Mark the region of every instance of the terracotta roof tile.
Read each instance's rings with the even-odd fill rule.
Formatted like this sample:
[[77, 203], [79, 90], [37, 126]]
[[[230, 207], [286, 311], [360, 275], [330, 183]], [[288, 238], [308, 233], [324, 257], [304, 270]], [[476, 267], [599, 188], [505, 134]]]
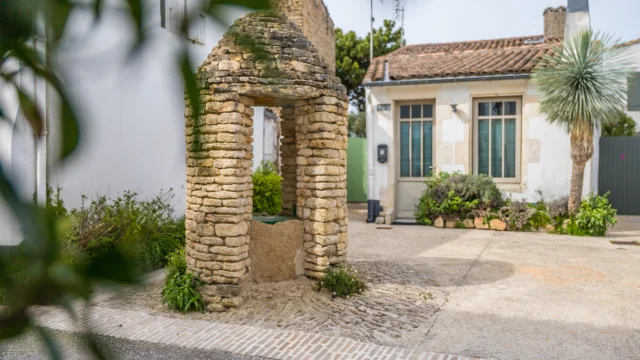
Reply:
[[635, 39], [637, 40], [632, 40], [624, 43], [619, 45], [621, 46], [619, 47], [632, 46], [630, 45], [640, 44], [640, 39]]
[[561, 39], [550, 39], [544, 40], [544, 35], [535, 36], [488, 40], [434, 44], [409, 45], [383, 57], [375, 58], [365, 76], [364, 82], [379, 81], [384, 79], [384, 62], [388, 61], [389, 80], [396, 80], [464, 76], [530, 73], [542, 58], [544, 54], [551, 54], [553, 45], [558, 44]]

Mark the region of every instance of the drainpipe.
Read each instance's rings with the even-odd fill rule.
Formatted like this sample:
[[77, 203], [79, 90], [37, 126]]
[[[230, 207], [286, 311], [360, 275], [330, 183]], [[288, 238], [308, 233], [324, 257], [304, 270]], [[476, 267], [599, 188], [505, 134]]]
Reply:
[[[35, 184], [35, 188], [37, 196], [37, 204], [41, 206], [46, 206], [47, 168], [47, 142], [49, 114], [48, 99], [48, 88], [44, 78], [34, 75], [34, 91], [36, 103], [39, 113], [43, 115], [43, 119], [42, 130], [40, 134], [35, 134], [36, 159], [35, 163], [36, 169]], [[37, 15], [36, 24], [36, 34], [34, 38], [34, 46], [36, 53], [44, 59], [46, 65], [47, 60], [47, 53], [46, 49], [47, 43], [44, 15], [42, 12]]]
[[371, 89], [365, 87], [366, 103], [366, 132], [368, 149], [367, 170], [367, 200], [368, 198], [367, 205], [368, 209], [367, 214], [367, 222], [375, 222], [378, 215], [379, 203], [375, 199], [376, 188], [375, 187], [375, 156], [376, 152], [375, 137], [375, 130], [373, 106], [371, 99]]

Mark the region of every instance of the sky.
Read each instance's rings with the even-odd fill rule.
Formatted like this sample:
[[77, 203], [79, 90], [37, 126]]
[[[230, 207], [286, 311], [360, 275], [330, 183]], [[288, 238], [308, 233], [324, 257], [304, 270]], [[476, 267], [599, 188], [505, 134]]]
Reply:
[[[548, 7], [567, 6], [567, 0], [402, 0], [405, 4], [405, 32], [407, 44], [435, 43], [457, 41], [489, 39], [543, 34], [543, 10]], [[634, 40], [640, 38], [640, 0], [589, 0], [592, 29], [612, 34], [624, 41]], [[346, 31], [353, 30], [360, 36], [367, 35], [369, 28], [370, 0], [324, 0], [336, 27], [339, 27]], [[374, 0], [374, 27], [381, 27], [383, 19], [394, 19], [394, 0]]]

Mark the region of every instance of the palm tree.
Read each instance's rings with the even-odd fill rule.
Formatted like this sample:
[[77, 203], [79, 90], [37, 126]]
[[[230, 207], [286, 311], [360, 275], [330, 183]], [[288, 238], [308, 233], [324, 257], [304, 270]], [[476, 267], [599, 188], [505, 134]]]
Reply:
[[562, 46], [556, 47], [551, 55], [546, 55], [533, 73], [533, 82], [541, 92], [541, 111], [547, 115], [547, 121], [565, 128], [570, 136], [572, 171], [569, 202], [569, 209], [571, 213], [577, 212], [582, 196], [585, 164], [592, 157], [594, 150], [593, 136], [595, 132], [604, 125], [614, 121], [626, 105], [627, 80], [631, 73], [631, 63], [628, 56], [628, 48], [618, 46], [611, 36], [587, 31], [571, 39], [566, 39]]

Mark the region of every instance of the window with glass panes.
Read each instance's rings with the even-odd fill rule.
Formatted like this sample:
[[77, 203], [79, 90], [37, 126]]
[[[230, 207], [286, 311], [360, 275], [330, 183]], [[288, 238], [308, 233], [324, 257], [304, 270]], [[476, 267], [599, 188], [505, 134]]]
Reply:
[[400, 178], [422, 178], [430, 175], [433, 163], [433, 113], [434, 109], [433, 104], [427, 103], [418, 103], [414, 104], [403, 104], [399, 106], [399, 124], [400, 146], [399, 152], [400, 156]]
[[520, 150], [521, 102], [519, 98], [494, 98], [490, 99], [478, 99], [474, 101], [474, 118], [475, 122], [474, 135], [474, 165], [475, 173], [488, 175], [499, 181], [511, 181], [515, 182], [519, 180]]

